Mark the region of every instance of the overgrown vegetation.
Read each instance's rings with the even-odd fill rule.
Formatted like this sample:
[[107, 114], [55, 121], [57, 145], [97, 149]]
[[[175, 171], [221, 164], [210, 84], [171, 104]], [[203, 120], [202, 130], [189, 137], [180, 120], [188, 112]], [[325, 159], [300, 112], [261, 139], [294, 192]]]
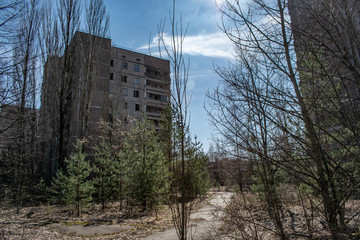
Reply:
[[[81, 213], [81, 208], [86, 206], [90, 203], [101, 203], [103, 212], [108, 204], [114, 202], [120, 202], [120, 206], [130, 210], [134, 208], [143, 211], [157, 211], [162, 204], [167, 204], [171, 195], [170, 188], [179, 184], [174, 176], [180, 174], [173, 170], [170, 171], [164, 154], [161, 145], [166, 144], [159, 139], [162, 130], [157, 132], [155, 126], [143, 116], [143, 120], [132, 122], [129, 130], [124, 133], [124, 141], [121, 148], [111, 148], [111, 144], [100, 137], [98, 145], [94, 146], [95, 151], [87, 147], [89, 153], [94, 153], [93, 157], [87, 156], [85, 147], [89, 141], [78, 142], [74, 151], [66, 162], [66, 169], [59, 171], [52, 184], [52, 202], [74, 206], [78, 217]], [[208, 187], [208, 180], [206, 168], [207, 156], [202, 152], [200, 142], [187, 146], [187, 161], [186, 165], [188, 174], [186, 178], [187, 190], [189, 198], [193, 199], [206, 194]]]
[[[65, 171], [60, 170], [54, 180], [53, 189], [54, 197], [60, 198], [61, 203], [75, 206], [76, 214], [79, 218], [81, 212], [81, 208], [89, 206], [87, 205], [92, 202], [92, 195], [94, 191], [94, 182], [90, 179], [90, 175], [93, 171], [87, 159], [86, 160], [87, 155], [83, 151], [83, 145], [79, 140], [75, 147], [75, 151], [70, 155], [70, 159], [65, 159], [66, 167]], [[99, 175], [99, 179], [104, 176]]]
[[[183, 100], [183, 93], [186, 89], [187, 72], [184, 77], [181, 72], [187, 68], [183, 60], [181, 49], [176, 49], [170, 62], [174, 76], [174, 81], [177, 85], [168, 108], [163, 109], [164, 118], [160, 127], [147, 120], [145, 113], [138, 122], [131, 119], [125, 120], [118, 105], [123, 105], [121, 94], [111, 103], [106, 103], [106, 109], [97, 130], [93, 129], [89, 119], [96, 78], [99, 70], [96, 62], [101, 44], [99, 39], [105, 39], [109, 32], [109, 18], [102, 0], [94, 0], [84, 1], [82, 5], [80, 0], [6, 0], [0, 3], [0, 55], [1, 59], [0, 76], [0, 129], [1, 139], [0, 152], [1, 202], [5, 205], [16, 204], [18, 211], [25, 204], [44, 204], [51, 203], [71, 206], [75, 215], [80, 216], [85, 208], [94, 203], [101, 203], [103, 212], [112, 202], [119, 202], [120, 211], [158, 211], [161, 205], [181, 201], [183, 211], [184, 206], [198, 197], [205, 195], [209, 186], [206, 166], [207, 158], [199, 142], [190, 138], [187, 113], [188, 102]], [[77, 39], [77, 44], [71, 43], [82, 23], [88, 32]], [[75, 138], [71, 135], [74, 119], [78, 117], [77, 134]], [[79, 114], [73, 114], [74, 99], [79, 100]], [[37, 111], [40, 98], [42, 108]], [[80, 66], [75, 64], [80, 61], [86, 63]], [[179, 41], [185, 40], [183, 35]], [[84, 19], [80, 16], [84, 12]]]
[[[352, 239], [359, 230], [358, 225], [359, 212], [354, 207], [350, 210], [345, 207], [357, 196], [360, 179], [358, 174], [359, 154], [359, 100], [358, 73], [360, 68], [358, 51], [353, 51], [359, 37], [355, 9], [359, 8], [355, 1], [296, 1], [288, 0], [259, 1], [255, 0], [244, 4], [239, 1], [226, 1], [220, 10], [224, 17], [222, 29], [235, 46], [237, 55], [236, 60], [226, 68], [214, 68], [221, 79], [219, 87], [209, 94], [209, 113], [213, 125], [221, 135], [222, 150], [234, 158], [251, 162], [254, 167], [254, 174], [252, 192], [257, 194], [258, 205], [271, 224], [272, 229], [264, 229], [264, 222], [255, 217], [248, 206], [253, 203], [249, 195], [240, 195], [246, 211], [229, 212], [229, 216], [238, 216], [239, 221], [234, 223], [244, 239], [263, 239], [262, 232], [274, 230], [273, 235], [281, 239], [329, 237], [333, 239]], [[300, 218], [293, 218], [290, 222], [301, 228], [290, 228], [287, 219], [295, 214], [289, 206], [289, 199], [282, 197], [285, 185], [290, 186], [289, 194], [297, 193], [296, 199]], [[326, 229], [319, 234], [319, 224], [313, 225], [315, 220]]]
[[[360, 151], [360, 106], [360, 67], [358, 15], [358, 1], [342, 0], [297, 1], [293, 0], [252, 0], [245, 4], [239, 0], [225, 0], [220, 9], [224, 20], [221, 28], [236, 48], [236, 60], [226, 68], [214, 67], [221, 80], [218, 88], [208, 94], [208, 109], [212, 124], [219, 133], [217, 143], [221, 152], [211, 166], [213, 184], [234, 186], [239, 190], [224, 219], [227, 229], [241, 239], [261, 239], [273, 237], [283, 240], [305, 238], [357, 239], [359, 235]], [[189, 219], [194, 199], [204, 196], [210, 185], [208, 169], [209, 158], [202, 150], [201, 143], [191, 137], [189, 130], [189, 98], [187, 94], [189, 63], [184, 57], [183, 46], [187, 29], [176, 16], [175, 1], [170, 16], [170, 35], [164, 34], [165, 22], [160, 23], [158, 35], [159, 50], [170, 59], [173, 87], [168, 109], [164, 109], [160, 127], [154, 125], [143, 115], [140, 121], [131, 121], [114, 117], [116, 100], [109, 104], [108, 116], [100, 123], [97, 134], [91, 134], [89, 121], [91, 102], [97, 70], [95, 61], [100, 37], [107, 37], [109, 20], [102, 0], [86, 0], [85, 24], [89, 35], [84, 41], [89, 45], [86, 54], [70, 44], [80, 25], [82, 8], [79, 0], [58, 0], [54, 10], [52, 1], [30, 0], [5, 0], [0, 3], [0, 151], [0, 196], [3, 204], [15, 205], [18, 213], [24, 204], [52, 203], [71, 206], [76, 216], [81, 216], [83, 210], [91, 204], [99, 203], [103, 212], [112, 202], [119, 202], [119, 211], [136, 212], [158, 211], [162, 204], [168, 204], [179, 239], [189, 239]], [[48, 80], [41, 91], [49, 93], [41, 97], [41, 102], [53, 105], [52, 109], [43, 108], [40, 114], [36, 109], [40, 91], [38, 79]], [[79, 141], [73, 147], [70, 134], [73, 117], [79, 117]], [[78, 75], [83, 79], [77, 93], [74, 89], [76, 78], [73, 74], [76, 60], [86, 62]], [[72, 116], [74, 93], [79, 94], [79, 116]], [[73, 51], [80, 51], [79, 59], [74, 59]]]

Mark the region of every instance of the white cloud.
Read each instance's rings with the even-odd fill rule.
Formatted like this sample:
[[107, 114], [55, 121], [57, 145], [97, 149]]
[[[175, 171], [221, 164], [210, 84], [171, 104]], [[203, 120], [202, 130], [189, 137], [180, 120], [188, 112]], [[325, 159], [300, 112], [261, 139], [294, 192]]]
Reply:
[[193, 90], [195, 87], [195, 81], [191, 79], [189, 79], [187, 83], [187, 89], [189, 90]]
[[[234, 50], [231, 42], [222, 32], [210, 33], [202, 32], [197, 35], [187, 35], [183, 44], [183, 53], [195, 56], [215, 57], [222, 58], [234, 58]], [[169, 46], [171, 41], [170, 35], [164, 32], [164, 40], [166, 45]], [[157, 37], [154, 37], [151, 46], [153, 50], [157, 48]], [[148, 49], [148, 44], [139, 48], [140, 49]]]
[[221, 7], [222, 3], [223, 5], [224, 0], [215, 0], [216, 5], [219, 7]]

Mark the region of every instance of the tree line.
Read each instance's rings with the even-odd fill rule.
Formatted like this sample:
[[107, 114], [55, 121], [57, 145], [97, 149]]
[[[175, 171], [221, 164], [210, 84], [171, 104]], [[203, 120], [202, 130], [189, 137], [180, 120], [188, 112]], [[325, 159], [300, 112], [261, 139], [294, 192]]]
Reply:
[[[65, 159], [66, 168], [59, 171], [53, 181], [48, 195], [52, 202], [74, 206], [75, 212], [79, 217], [82, 208], [86, 208], [91, 203], [101, 203], [103, 211], [106, 207], [106, 203], [119, 202], [119, 210], [123, 211], [135, 207], [142, 211], [157, 211], [162, 204], [167, 204], [172, 193], [180, 185], [174, 179], [174, 175], [178, 174], [173, 168], [169, 168], [169, 161], [163, 151], [165, 142], [160, 140], [159, 132], [156, 132], [155, 126], [144, 117], [142, 121], [133, 122], [130, 130], [125, 131], [124, 124], [119, 119], [115, 119], [118, 123], [119, 128], [111, 128], [112, 136], [116, 141], [110, 141], [109, 137], [95, 139], [91, 138], [78, 141], [74, 150], [69, 159]], [[187, 141], [187, 164], [188, 172], [187, 181], [188, 201], [206, 194], [208, 183], [206, 168], [207, 158], [199, 147], [198, 143]], [[101, 131], [107, 132], [109, 126], [103, 121]], [[95, 140], [96, 144], [91, 143]]]
[[[0, 5], [0, 44], [1, 65], [0, 76], [0, 123], [1, 146], [0, 150], [2, 170], [1, 169], [2, 199], [15, 199], [16, 205], [21, 206], [27, 198], [37, 192], [42, 182], [38, 181], [46, 174], [49, 160], [44, 158], [45, 155], [56, 159], [56, 170], [64, 167], [63, 161], [70, 151], [69, 132], [71, 115], [70, 111], [73, 99], [73, 79], [72, 58], [70, 42], [76, 32], [80, 27], [80, 20], [83, 10], [81, 1], [75, 0], [58, 0], [55, 5], [53, 1], [31, 0], [4, 0]], [[109, 17], [101, 0], [85, 1], [85, 26], [89, 34], [97, 34], [102, 37], [108, 34]], [[50, 92], [53, 109], [42, 109], [42, 113], [38, 110], [41, 104], [50, 100], [44, 98], [41, 93], [49, 89], [42, 89], [43, 79], [53, 79], [51, 83], [58, 91]], [[84, 101], [83, 118], [87, 120], [89, 104], [87, 96], [91, 94], [93, 87], [88, 87], [86, 96]], [[48, 131], [53, 137], [47, 143], [43, 143], [43, 136]], [[55, 154], [45, 154], [44, 144], [50, 145]], [[85, 62], [92, 64], [94, 51], [90, 50]], [[45, 112], [55, 119], [41, 118]], [[90, 65], [88, 73], [94, 73], [94, 69]], [[48, 64], [56, 65], [50, 71]], [[88, 75], [86, 82], [93, 81]], [[62, 59], [54, 64], [53, 59]], [[86, 121], [82, 121], [84, 126], [88, 125]], [[49, 183], [49, 178], [45, 178], [45, 182]], [[54, 172], [50, 172], [50, 176], [54, 176]]]

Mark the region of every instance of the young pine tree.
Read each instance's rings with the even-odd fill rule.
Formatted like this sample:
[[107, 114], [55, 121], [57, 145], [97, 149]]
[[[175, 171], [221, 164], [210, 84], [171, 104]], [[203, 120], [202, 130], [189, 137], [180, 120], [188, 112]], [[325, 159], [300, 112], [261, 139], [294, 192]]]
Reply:
[[208, 189], [210, 185], [209, 173], [207, 168], [208, 158], [202, 149], [202, 145], [197, 139], [195, 135], [195, 140], [193, 141], [190, 140], [190, 145], [187, 150], [186, 153], [188, 161], [188, 165], [189, 185], [190, 196], [194, 198], [206, 195]]
[[81, 210], [82, 208], [87, 206], [92, 200], [92, 196], [94, 189], [93, 182], [89, 178], [92, 171], [91, 167], [89, 163], [86, 159], [86, 153], [84, 153], [82, 149], [82, 145], [81, 141], [78, 141], [75, 147], [75, 151], [70, 155], [70, 159], [65, 159], [66, 169], [66, 173], [64, 173], [60, 170], [57, 175], [55, 180], [53, 182], [53, 188], [62, 201], [63, 202], [68, 205], [74, 205], [76, 209], [77, 216], [80, 216]]
[[116, 194], [115, 195], [116, 185], [115, 187], [116, 181], [116, 171], [114, 162], [114, 158], [112, 156], [111, 149], [110, 145], [103, 141], [95, 148], [95, 162], [94, 160], [95, 165], [93, 169], [95, 175], [94, 184], [96, 191], [98, 195], [97, 196], [100, 201], [102, 205], [102, 210], [106, 209], [105, 208], [105, 203], [113, 198]]
[[131, 189], [136, 202], [142, 206], [143, 210], [150, 209], [156, 210], [158, 206], [166, 200], [168, 196], [169, 181], [168, 174], [168, 165], [160, 144], [160, 142], [154, 125], [149, 122], [144, 115], [142, 121], [136, 123], [133, 128], [125, 144], [125, 149], [128, 162], [132, 162], [132, 169], [130, 178], [132, 184]]

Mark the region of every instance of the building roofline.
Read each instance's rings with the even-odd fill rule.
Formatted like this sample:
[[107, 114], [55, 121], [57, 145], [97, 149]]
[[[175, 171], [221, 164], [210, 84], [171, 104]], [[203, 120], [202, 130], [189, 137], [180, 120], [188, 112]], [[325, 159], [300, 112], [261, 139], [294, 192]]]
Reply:
[[[167, 58], [155, 56], [145, 52], [145, 51], [138, 50], [132, 49], [131, 48], [122, 46], [112, 42], [114, 41], [110, 38], [112, 37], [102, 36], [95, 35], [95, 36], [110, 40], [111, 42], [111, 47], [114, 47], [129, 51], [145, 55], [147, 55], [147, 56], [159, 59], [169, 61], [169, 59]], [[80, 29], [76, 31], [78, 32], [85, 33], [85, 34], [89, 34], [86, 30], [82, 29]]]
[[146, 56], [155, 58], [168, 61], [170, 60], [167, 58], [155, 56], [145, 52], [145, 51], [131, 49], [131, 48], [121, 46], [117, 44], [112, 43], [111, 46], [114, 47], [125, 50], [141, 54], [146, 55]]
[[[110, 40], [112, 41], [110, 37], [97, 35], [95, 34], [91, 34], [93, 35], [97, 37], [98, 37]], [[83, 29], [79, 29], [75, 32], [78, 32], [87, 34], [91, 35], [88, 33], [89, 32]]]

